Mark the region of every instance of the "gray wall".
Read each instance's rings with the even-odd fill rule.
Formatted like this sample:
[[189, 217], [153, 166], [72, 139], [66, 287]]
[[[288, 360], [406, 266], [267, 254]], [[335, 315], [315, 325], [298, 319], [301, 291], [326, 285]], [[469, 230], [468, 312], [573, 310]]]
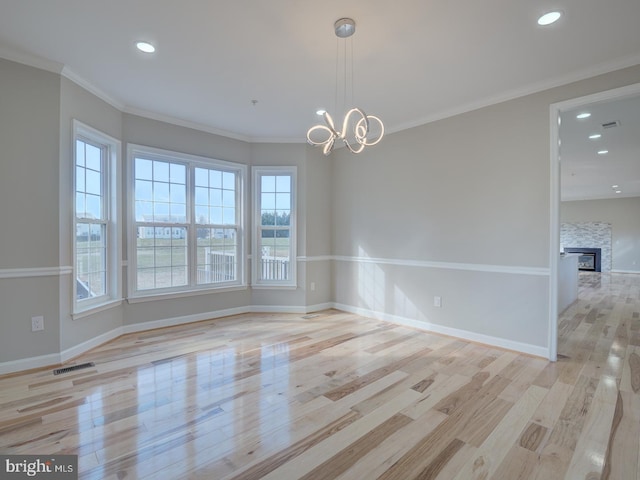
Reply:
[[561, 202], [560, 218], [562, 223], [601, 222], [612, 224], [612, 271], [623, 272], [640, 272], [640, 197], [577, 201]]
[[[58, 273], [46, 274], [46, 267], [58, 267], [58, 191], [59, 117], [60, 76], [52, 73], [0, 59], [0, 271], [4, 271], [6, 278], [0, 278], [0, 363], [24, 357], [52, 354], [59, 350], [58, 310], [59, 278]], [[31, 332], [31, 316], [44, 315], [45, 331]], [[11, 277], [6, 270], [20, 269]], [[27, 274], [39, 276], [15, 278]]]
[[[376, 316], [426, 324], [441, 330], [451, 329], [469, 337], [484, 335], [532, 346], [533, 351], [548, 348], [549, 295], [550, 159], [550, 104], [639, 82], [640, 66], [631, 68], [526, 96], [390, 135], [377, 146], [355, 157], [342, 148], [333, 157], [333, 253], [339, 257], [334, 266], [334, 301], [351, 309]], [[442, 308], [433, 307], [434, 296], [442, 296]]]
[[[196, 130], [123, 113], [68, 79], [54, 73], [0, 59], [0, 142], [2, 149], [0, 167], [0, 199], [5, 207], [0, 212], [0, 333], [0, 370], [8, 372], [17, 361], [24, 368], [51, 363], [62, 355], [106, 339], [115, 332], [143, 329], [145, 322], [195, 320], [220, 312], [247, 311], [257, 305], [276, 310], [307, 311], [308, 305], [325, 304], [330, 300], [330, 259], [307, 260], [307, 255], [326, 255], [329, 251], [329, 206], [327, 201], [330, 162], [305, 145], [252, 144]], [[253, 291], [249, 289], [172, 299], [123, 304], [100, 312], [72, 319], [72, 199], [73, 160], [72, 155], [73, 118], [122, 141], [123, 196], [121, 218], [123, 237], [123, 298], [127, 297], [126, 188], [126, 145], [132, 143], [245, 164], [248, 168], [247, 188], [251, 189], [251, 165], [297, 165], [300, 188], [298, 226], [299, 288], [289, 291]], [[31, 316], [44, 315], [45, 331], [31, 333]], [[306, 286], [307, 262], [313, 273], [317, 288], [311, 293]], [[319, 227], [307, 219], [307, 208], [324, 227]], [[250, 254], [250, 221], [248, 217], [246, 253]], [[307, 177], [307, 159], [316, 162], [310, 168], [313, 179]], [[249, 262], [245, 277], [250, 280]], [[311, 237], [305, 232], [313, 229]]]
[[[0, 59], [0, 200], [4, 206], [0, 212], [0, 363], [55, 354], [93, 340], [114, 328], [145, 328], [145, 323], [166, 319], [192, 319], [204, 314], [260, 306], [273, 309], [304, 309], [330, 302], [370, 314], [493, 338], [545, 349], [548, 336], [549, 192], [549, 105], [555, 102], [640, 82], [640, 66], [541, 92], [387, 136], [381, 144], [356, 157], [340, 149], [329, 159], [306, 145], [251, 144], [195, 130], [122, 113], [58, 75]], [[290, 291], [248, 290], [129, 304], [73, 321], [69, 316], [71, 305], [70, 245], [71, 205], [66, 193], [70, 188], [71, 118], [76, 118], [121, 140], [124, 148], [128, 142], [253, 165], [297, 165], [300, 190], [298, 245], [299, 288]], [[30, 332], [30, 318], [34, 315], [45, 315], [45, 332]], [[442, 308], [432, 307], [434, 295], [442, 296]]]
[[[60, 240], [59, 257], [59, 266], [73, 266], [73, 197], [69, 194], [73, 189], [73, 175], [75, 162], [73, 156], [73, 120], [75, 119], [116, 139], [122, 139], [122, 113], [63, 76], [61, 80], [60, 97], [59, 213], [58, 235]], [[71, 316], [73, 304], [73, 283], [74, 279], [72, 275], [65, 275], [60, 278], [60, 307], [59, 312], [60, 350], [63, 351], [120, 327], [122, 323], [122, 308], [114, 308], [75, 320]], [[117, 213], [122, 224], [123, 211]], [[52, 324], [49, 328], [56, 328]]]

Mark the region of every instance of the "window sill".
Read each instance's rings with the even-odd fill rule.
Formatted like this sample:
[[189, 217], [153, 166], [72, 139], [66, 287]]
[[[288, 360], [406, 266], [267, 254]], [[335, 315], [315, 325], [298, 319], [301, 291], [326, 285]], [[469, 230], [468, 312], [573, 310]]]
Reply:
[[247, 290], [247, 285], [236, 285], [238, 286], [233, 286], [210, 289], [187, 290], [183, 291], [157, 294], [139, 294], [135, 296], [131, 296], [127, 298], [127, 303], [132, 304], [141, 303], [159, 300], [171, 299], [203, 295], [207, 295], [237, 291]]
[[74, 312], [71, 316], [73, 320], [77, 320], [116, 307], [121, 305], [124, 299], [118, 299], [110, 300], [104, 303], [87, 308], [87, 309]]
[[276, 290], [295, 290], [299, 287], [296, 285], [285, 285], [279, 284], [281, 285], [275, 284], [255, 284], [251, 285], [252, 290], [253, 289]]

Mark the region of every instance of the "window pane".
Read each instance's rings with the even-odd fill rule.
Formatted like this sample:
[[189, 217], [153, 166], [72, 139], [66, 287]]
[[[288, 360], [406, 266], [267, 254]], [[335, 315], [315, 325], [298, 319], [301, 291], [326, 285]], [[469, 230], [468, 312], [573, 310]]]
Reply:
[[208, 187], [209, 183], [209, 175], [208, 170], [201, 168], [195, 168], [195, 185], [197, 186], [204, 187]]
[[196, 206], [195, 209], [195, 219], [196, 223], [201, 224], [208, 224], [209, 222], [209, 208], [205, 206]]
[[182, 184], [186, 184], [186, 166], [179, 164], [170, 164], [170, 181], [173, 183]]
[[170, 199], [172, 203], [186, 204], [186, 185], [172, 184], [170, 186]]
[[157, 182], [169, 182], [169, 164], [164, 162], [154, 161], [153, 164], [153, 180]]
[[86, 218], [98, 219], [102, 218], [101, 197], [94, 195], [86, 195]]
[[197, 276], [197, 284], [204, 284], [236, 280], [236, 254], [235, 229], [198, 229]]
[[186, 205], [182, 204], [174, 204], [170, 204], [171, 221], [178, 223], [184, 223], [186, 220]]
[[222, 205], [226, 207], [231, 207], [235, 206], [235, 192], [230, 190], [222, 190], [222, 192], [223, 200]]
[[153, 163], [152, 161], [139, 158], [135, 158], [135, 179], [153, 180], [152, 170], [153, 172], [153, 166], [152, 168]]
[[76, 216], [78, 218], [86, 218], [86, 216], [85, 195], [82, 193], [76, 193], [76, 200], [75, 204]]
[[136, 201], [135, 205], [136, 213], [136, 221], [148, 222], [153, 220], [153, 203], [149, 202]]
[[169, 203], [154, 203], [154, 221], [159, 222], [165, 222], [169, 221]]
[[288, 174], [287, 176], [277, 176], [276, 179], [276, 191], [279, 192], [290, 192], [291, 190], [291, 178]]
[[80, 242], [87, 242], [89, 238], [89, 224], [83, 223], [78, 223], [76, 226], [76, 241], [78, 242], [77, 249], [86, 246]]
[[261, 215], [261, 225], [268, 226], [274, 226], [275, 224], [275, 216], [274, 211], [270, 210], [268, 211], [263, 211]]
[[106, 225], [102, 224], [94, 224], [78, 223], [76, 226], [76, 259], [75, 263], [76, 271], [76, 285], [77, 299], [80, 300], [98, 297], [106, 294], [106, 270], [107, 266], [106, 259], [107, 247], [105, 241]]
[[231, 172], [223, 172], [222, 175], [222, 188], [229, 190], [235, 190], [235, 174]]
[[171, 261], [171, 251], [170, 247], [157, 247], [154, 254], [155, 256], [155, 266], [160, 267], [164, 267], [171, 266], [172, 262]]
[[209, 173], [209, 186], [212, 188], [222, 188], [223, 186], [223, 176], [221, 171], [215, 170], [210, 170]]
[[210, 210], [210, 223], [213, 224], [222, 224], [223, 222], [222, 208], [218, 207], [211, 207]]
[[187, 284], [187, 266], [177, 267], [172, 268], [172, 286], [178, 286]]
[[186, 227], [164, 227], [138, 227], [138, 233], [136, 255], [136, 260], [138, 272], [137, 281], [142, 283], [138, 285], [138, 289], [161, 288], [186, 285], [188, 281], [188, 269], [186, 235]]
[[264, 210], [274, 210], [276, 207], [276, 194], [274, 193], [262, 193], [261, 198], [261, 208]]
[[83, 141], [77, 139], [76, 144], [76, 165], [84, 167], [85, 165], [85, 152], [84, 148], [85, 144]]
[[277, 209], [287, 209], [287, 210], [291, 208], [291, 195], [288, 193], [280, 193], [276, 194], [276, 201], [275, 199]]
[[286, 210], [282, 210], [277, 212], [276, 220], [276, 224], [279, 226], [289, 226], [290, 224], [290, 211]]
[[213, 206], [222, 206], [223, 202], [222, 199], [223, 195], [222, 193], [223, 191], [219, 189], [211, 189], [210, 192], [210, 205]]
[[235, 213], [235, 209], [233, 208], [224, 208], [223, 211], [223, 223], [227, 225], [232, 225], [236, 223]]
[[261, 190], [263, 193], [266, 192], [275, 192], [275, 177], [273, 176], [266, 176], [266, 175], [261, 177]]
[[85, 184], [86, 192], [89, 193], [99, 195], [101, 194], [101, 173], [91, 170], [86, 170], [86, 186]]
[[263, 231], [260, 246], [259, 273], [260, 279], [278, 281], [289, 280], [291, 272], [291, 264], [289, 256], [289, 249], [288, 240], [278, 238], [280, 231], [273, 230]]
[[90, 238], [93, 248], [98, 247], [96, 246], [103, 247], [104, 245], [104, 240], [103, 233], [104, 225], [100, 224], [90, 224], [90, 234], [91, 238]]
[[148, 201], [152, 200], [152, 185], [153, 185], [151, 181], [139, 180], [135, 180], [135, 196], [136, 200], [148, 200]]
[[153, 200], [156, 202], [168, 202], [170, 198], [169, 188], [169, 184], [166, 183], [154, 182], [153, 195]]
[[209, 189], [207, 188], [200, 187], [196, 187], [195, 192], [195, 201], [197, 205], [208, 205], [209, 203]]
[[94, 170], [99, 172], [102, 170], [101, 165], [101, 156], [102, 150], [99, 148], [90, 144], [85, 144], [85, 148], [86, 168]]
[[156, 268], [155, 273], [155, 288], [167, 288], [172, 286], [172, 272], [170, 266], [165, 268]]
[[76, 167], [76, 191], [80, 192], [84, 192], [85, 190], [85, 169], [81, 167]]
[[155, 288], [155, 269], [138, 269], [136, 281], [137, 281], [137, 286], [138, 290], [146, 290]]

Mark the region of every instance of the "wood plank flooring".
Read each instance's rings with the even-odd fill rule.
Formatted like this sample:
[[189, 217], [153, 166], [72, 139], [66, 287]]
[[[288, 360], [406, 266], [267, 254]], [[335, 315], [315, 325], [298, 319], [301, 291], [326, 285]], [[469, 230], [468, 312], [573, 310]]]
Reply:
[[357, 480], [368, 479], [607, 479], [640, 480], [640, 275], [581, 273], [579, 300], [562, 314], [559, 326], [559, 359], [558, 363], [331, 310], [307, 319], [291, 314], [249, 314], [123, 336], [75, 359], [73, 363], [95, 362], [96, 366], [55, 376], [50, 369], [0, 377], [0, 452], [4, 454], [78, 454], [81, 479], [260, 479]]

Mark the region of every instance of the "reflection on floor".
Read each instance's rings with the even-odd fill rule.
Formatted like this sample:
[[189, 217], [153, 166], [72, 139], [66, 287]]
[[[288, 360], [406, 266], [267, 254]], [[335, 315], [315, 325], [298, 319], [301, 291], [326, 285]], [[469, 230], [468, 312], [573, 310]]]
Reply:
[[51, 369], [0, 377], [0, 451], [4, 454], [77, 454], [83, 479], [259, 479], [472, 479], [534, 479], [638, 478], [640, 399], [640, 276], [580, 273], [580, 299], [566, 310], [559, 323], [559, 359], [558, 363], [331, 310], [311, 319], [291, 314], [249, 314], [123, 336], [76, 359], [74, 363], [96, 362], [94, 367], [54, 376]]

